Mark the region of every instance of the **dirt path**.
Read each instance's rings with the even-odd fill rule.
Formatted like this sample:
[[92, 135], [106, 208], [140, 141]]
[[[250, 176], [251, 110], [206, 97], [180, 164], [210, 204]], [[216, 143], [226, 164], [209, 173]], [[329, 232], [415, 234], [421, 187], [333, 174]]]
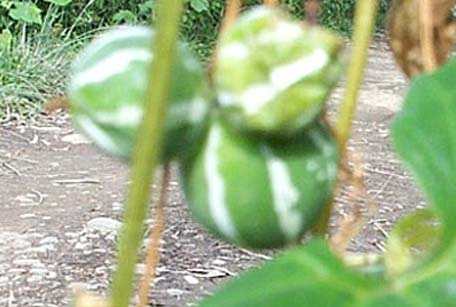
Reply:
[[[128, 178], [128, 167], [100, 153], [73, 131], [66, 115], [54, 117], [23, 127], [0, 127], [0, 306], [66, 306], [71, 298], [69, 288], [80, 283], [93, 292], [106, 293], [109, 277], [114, 267], [116, 231], [120, 224]], [[361, 234], [350, 247], [359, 251], [382, 251], [386, 233], [397, 218], [407, 212], [425, 204], [421, 195], [392, 153], [388, 129], [393, 115], [399, 109], [407, 83], [394, 65], [391, 55], [383, 43], [375, 43], [372, 48], [366, 82], [361, 93], [361, 102], [355, 128], [355, 135], [350, 145], [351, 150], [364, 153], [364, 167], [369, 195], [380, 205], [378, 211], [369, 221]], [[167, 206], [168, 224], [163, 241], [161, 261], [156, 285], [152, 297], [156, 306], [182, 306], [192, 302], [211, 292], [215, 286], [241, 271], [265, 260], [268, 256], [240, 250], [212, 238], [190, 219], [177, 180], [177, 170], [168, 186], [171, 191]], [[344, 190], [337, 199], [339, 215], [349, 211], [347, 194]], [[333, 96], [329, 112], [333, 115], [342, 92], [339, 88]], [[140, 263], [136, 271], [141, 272], [144, 268]]]

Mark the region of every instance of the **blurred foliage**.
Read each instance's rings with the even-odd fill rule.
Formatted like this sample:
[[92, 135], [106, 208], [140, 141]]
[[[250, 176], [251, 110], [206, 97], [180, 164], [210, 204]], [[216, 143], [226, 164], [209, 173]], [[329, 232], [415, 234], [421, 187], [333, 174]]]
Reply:
[[[108, 26], [127, 23], [132, 24], [148, 22], [150, 17], [155, 18], [155, 0], [118, 0], [114, 1], [102, 0], [56, 0], [22, 1], [0, 0], [0, 30], [8, 29], [14, 33], [23, 29], [24, 24], [39, 29], [42, 25], [44, 19], [52, 19], [54, 33], [62, 31], [71, 35], [77, 35]], [[217, 36], [219, 23], [222, 17], [226, 0], [183, 0], [187, 3], [182, 22], [182, 34], [188, 40], [203, 59], [207, 57]], [[346, 35], [351, 34], [353, 13], [355, 0], [321, 0], [321, 8], [320, 21], [328, 27]], [[305, 18], [303, 0], [286, 0], [282, 2], [289, 11], [299, 18]], [[381, 29], [390, 0], [381, 0], [381, 7], [378, 21], [379, 29]], [[244, 9], [262, 2], [258, 0], [245, 0]]]

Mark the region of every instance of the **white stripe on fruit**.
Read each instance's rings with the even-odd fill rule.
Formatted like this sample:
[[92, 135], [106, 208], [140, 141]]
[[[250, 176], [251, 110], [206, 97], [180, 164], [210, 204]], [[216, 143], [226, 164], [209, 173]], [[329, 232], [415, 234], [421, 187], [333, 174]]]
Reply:
[[227, 237], [233, 239], [236, 237], [236, 230], [229, 214], [226, 202], [225, 188], [224, 179], [219, 170], [219, 162], [218, 158], [221, 141], [221, 129], [218, 125], [214, 125], [209, 133], [207, 148], [205, 154], [205, 172], [208, 194], [209, 211], [218, 229]]
[[97, 111], [93, 113], [94, 118], [96, 118], [96, 121], [102, 124], [115, 125], [119, 127], [136, 128], [140, 124], [143, 117], [143, 110], [140, 106], [136, 105], [125, 105], [111, 111]]
[[297, 60], [291, 63], [282, 65], [277, 67], [273, 69], [270, 75], [271, 85], [278, 90], [284, 90], [305, 78], [310, 76], [315, 73], [319, 71], [328, 64], [329, 60], [327, 52], [320, 48], [315, 50], [309, 55], [305, 55]]
[[107, 150], [116, 154], [124, 154], [120, 148], [113, 140], [111, 136], [104, 131], [87, 116], [83, 115], [75, 115], [75, 120], [80, 128], [87, 135], [91, 138], [102, 147]]
[[125, 39], [130, 41], [132, 39], [139, 39], [143, 41], [150, 41], [151, 37], [154, 33], [147, 27], [143, 27], [121, 26], [119, 27], [107, 32], [105, 32], [100, 36], [94, 40], [89, 49], [85, 52], [81, 54], [81, 58], [77, 61], [86, 59], [95, 56], [99, 52], [105, 48], [110, 44], [115, 42], [117, 43], [121, 40]]
[[242, 60], [248, 57], [250, 52], [248, 48], [244, 44], [240, 43], [231, 43], [223, 47], [220, 51], [219, 56], [222, 60]]
[[74, 78], [71, 86], [75, 88], [91, 85], [102, 82], [125, 71], [126, 69], [132, 62], [137, 61], [143, 62], [152, 60], [152, 54], [149, 49], [130, 48], [121, 51], [117, 51], [108, 57], [102, 60], [95, 65], [77, 74]]
[[239, 94], [238, 99], [233, 96], [229, 96], [223, 92], [218, 94], [221, 104], [227, 106], [237, 104], [241, 105], [247, 115], [253, 115], [261, 111], [262, 107], [274, 99], [284, 91], [298, 82], [322, 69], [329, 62], [329, 58], [324, 49], [318, 49], [309, 54], [304, 56], [293, 62], [281, 65], [273, 69], [270, 74], [269, 80], [263, 83], [257, 83], [252, 85]]
[[266, 159], [270, 184], [272, 189], [274, 205], [275, 211], [278, 217], [280, 228], [288, 240], [295, 240], [299, 234], [302, 224], [302, 220], [301, 215], [297, 207], [299, 199], [299, 192], [298, 188], [294, 186], [288, 167], [282, 160], [275, 156], [273, 154], [267, 147], [263, 147], [262, 149]]

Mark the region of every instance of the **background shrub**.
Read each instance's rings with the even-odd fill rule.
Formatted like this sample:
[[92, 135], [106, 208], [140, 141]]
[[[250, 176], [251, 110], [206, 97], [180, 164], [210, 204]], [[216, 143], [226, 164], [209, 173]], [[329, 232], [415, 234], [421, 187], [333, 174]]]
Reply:
[[[117, 24], [130, 23], [128, 24], [145, 23], [149, 21], [150, 16], [154, 17], [155, 0], [65, 0], [44, 0], [39, 1], [25, 1], [20, 3], [31, 3], [34, 7], [29, 12], [35, 20], [34, 27], [38, 29], [44, 24], [43, 20], [51, 20], [54, 33], [64, 32], [68, 35], [78, 35], [101, 28]], [[187, 39], [204, 59], [207, 55], [216, 37], [219, 23], [223, 15], [226, 0], [186, 0], [186, 7], [182, 24], [182, 34]], [[320, 0], [321, 6], [320, 22], [333, 30], [347, 35], [351, 33], [353, 13], [356, 0]], [[17, 9], [18, 1], [3, 0], [0, 5], [0, 31], [5, 28], [17, 33], [23, 26], [11, 17], [13, 10]], [[288, 0], [283, 1], [290, 11], [299, 18], [304, 18], [303, 0]], [[381, 29], [390, 0], [380, 0], [381, 7], [378, 21], [379, 29]], [[261, 0], [248, 0], [243, 2], [247, 7], [261, 3]], [[54, 3], [64, 3], [69, 5], [59, 6]]]
[[[146, 23], [150, 15], [154, 16], [155, 0], [122, 0], [112, 1], [96, 0], [91, 4], [86, 1], [75, 1], [65, 9], [61, 19], [63, 28], [73, 26], [78, 15], [81, 15], [75, 27], [76, 33], [80, 33], [109, 25], [123, 23]], [[216, 38], [219, 24], [224, 12], [225, 0], [186, 0], [186, 10], [183, 17], [182, 28], [182, 34], [192, 45], [202, 58], [206, 58], [211, 47]], [[355, 4], [356, 0], [320, 0], [321, 6], [320, 22], [326, 26], [345, 35], [350, 35], [352, 28], [352, 22]], [[288, 0], [283, 1], [291, 12], [299, 18], [305, 18], [303, 0]], [[378, 29], [381, 31], [390, 0], [380, 0], [380, 13], [378, 19]], [[246, 8], [253, 5], [260, 4], [261, 0], [249, 0], [243, 2]], [[79, 14], [85, 7], [85, 13]]]

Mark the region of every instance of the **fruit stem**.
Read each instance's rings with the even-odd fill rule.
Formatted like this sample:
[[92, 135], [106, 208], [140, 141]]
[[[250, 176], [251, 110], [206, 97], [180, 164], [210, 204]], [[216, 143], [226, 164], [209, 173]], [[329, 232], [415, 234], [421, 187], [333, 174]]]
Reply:
[[242, 4], [240, 0], [226, 0], [226, 6], [223, 19], [219, 31], [218, 36], [218, 40], [215, 46], [215, 48], [210, 60], [209, 65], [208, 71], [209, 81], [213, 83], [213, 76], [215, 67], [215, 63], [217, 59], [219, 50], [220, 42], [221, 37], [226, 31], [236, 20], [239, 14], [240, 9]]
[[[367, 62], [369, 44], [371, 39], [375, 24], [375, 19], [378, 7], [378, 0], [358, 0], [356, 5], [354, 22], [353, 45], [351, 58], [347, 73], [347, 84], [345, 89], [345, 93], [338, 119], [336, 125], [336, 134], [340, 155], [341, 166], [345, 158], [346, 148], [349, 137], [356, 108], [358, 93], [361, 85], [365, 67]], [[314, 228], [314, 234], [323, 236], [328, 233], [329, 221], [334, 204], [333, 200], [331, 204], [326, 206], [322, 214], [320, 219]]]
[[378, 0], [357, 0], [354, 23], [353, 44], [352, 55], [347, 73], [347, 83], [345, 93], [337, 123], [336, 128], [340, 152], [342, 159], [345, 155], [346, 147], [349, 138], [352, 125], [352, 121], [355, 113], [357, 102], [358, 93], [362, 83], [362, 79], [364, 75], [364, 69], [366, 65], [368, 56], [368, 48], [371, 40], [372, 34], [375, 24], [375, 20], [378, 4]]
[[131, 170], [131, 183], [125, 215], [118, 246], [118, 268], [113, 280], [112, 289], [112, 307], [128, 307], [133, 290], [134, 272], [138, 251], [142, 241], [144, 232], [144, 222], [148, 208], [150, 185], [161, 154], [161, 146], [163, 135], [163, 129], [171, 81], [171, 70], [178, 37], [179, 23], [182, 10], [182, 0], [159, 0], [158, 13], [156, 26], [157, 30], [155, 43], [153, 47], [154, 60], [150, 68], [150, 78], [148, 87], [147, 104], [144, 119], [139, 129], [137, 140], [133, 154], [133, 164]]

